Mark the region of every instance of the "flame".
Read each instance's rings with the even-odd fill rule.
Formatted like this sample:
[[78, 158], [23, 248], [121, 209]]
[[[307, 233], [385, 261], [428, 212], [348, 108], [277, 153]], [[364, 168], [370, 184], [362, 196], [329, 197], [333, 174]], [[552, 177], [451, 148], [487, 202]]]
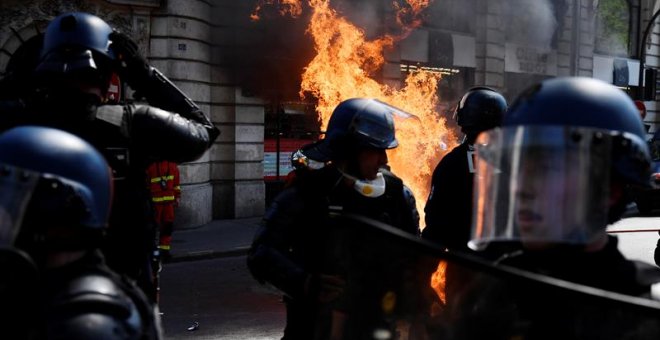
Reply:
[[431, 0], [407, 0], [408, 7], [403, 7], [399, 2], [393, 2], [393, 5], [397, 14], [396, 19], [399, 26], [407, 30], [417, 27], [422, 23], [421, 18], [419, 18], [420, 12], [426, 8], [429, 4]]
[[284, 16], [288, 15], [295, 18], [300, 16], [302, 12], [302, 5], [300, 0], [259, 0], [253, 12], [250, 16], [251, 20], [256, 21], [260, 19], [259, 13], [264, 6], [276, 6], [280, 8], [279, 13]]
[[[428, 6], [430, 0], [407, 0], [408, 7], [398, 9], [397, 21], [401, 24], [408, 22], [399, 36], [385, 35], [372, 40], [366, 38], [365, 33], [331, 8], [328, 0], [309, 0], [313, 12], [307, 32], [313, 37], [317, 54], [306, 68], [302, 77], [301, 96], [308, 93], [318, 98], [317, 110], [322, 129], [325, 129], [335, 106], [344, 100], [356, 97], [375, 98], [418, 116], [416, 119], [398, 119], [395, 123], [399, 147], [393, 150], [389, 154], [391, 168], [415, 194], [422, 228], [424, 224], [423, 210], [430, 190], [433, 169], [443, 155], [440, 146], [441, 140], [451, 141], [453, 134], [447, 127], [443, 118], [436, 112], [439, 102], [437, 95], [437, 88], [440, 77], [437, 73], [420, 70], [409, 74], [400, 88], [378, 82], [372, 75], [385, 64], [385, 52], [389, 50], [422, 22], [418, 18], [419, 12]], [[456, 145], [446, 145], [450, 148]], [[403, 20], [410, 17], [414, 19]]]
[[446, 282], [445, 278], [446, 276], [447, 262], [443, 260], [438, 263], [437, 270], [432, 274], [430, 283], [432, 287], [444, 305], [446, 302], [446, 295], [445, 288]]

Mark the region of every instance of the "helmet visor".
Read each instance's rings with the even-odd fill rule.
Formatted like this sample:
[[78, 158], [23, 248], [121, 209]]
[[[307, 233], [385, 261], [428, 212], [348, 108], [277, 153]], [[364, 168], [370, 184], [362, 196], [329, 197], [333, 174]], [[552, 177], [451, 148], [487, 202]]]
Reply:
[[484, 249], [490, 242], [507, 241], [521, 242], [525, 246], [545, 245], [558, 243], [571, 244], [587, 244], [604, 233], [607, 223], [612, 145], [612, 136], [607, 130], [553, 126], [519, 126], [492, 130], [480, 135], [476, 144], [472, 237], [469, 246], [474, 249]]
[[38, 66], [36, 70], [39, 73], [51, 72], [52, 73], [65, 73], [83, 70], [96, 70], [97, 66], [90, 50], [72, 49], [70, 50], [54, 51], [43, 59], [41, 63]]
[[[390, 149], [398, 146], [398, 141], [396, 140], [394, 126], [394, 117], [405, 119], [415, 116], [395, 107], [377, 100], [372, 100], [354, 117], [351, 128], [357, 135], [361, 141], [365, 142], [369, 146], [381, 149]], [[370, 112], [373, 114], [362, 114], [365, 112]]]
[[35, 71], [37, 78], [40, 82], [53, 85], [64, 86], [73, 82], [98, 86], [105, 90], [108, 85], [111, 74], [111, 68], [110, 61], [100, 57], [96, 59], [91, 50], [73, 48], [54, 51], [41, 60]]
[[39, 179], [39, 175], [36, 173], [17, 168], [4, 165], [0, 165], [0, 246], [6, 246], [13, 245], [20, 228], [23, 217], [29, 201]]

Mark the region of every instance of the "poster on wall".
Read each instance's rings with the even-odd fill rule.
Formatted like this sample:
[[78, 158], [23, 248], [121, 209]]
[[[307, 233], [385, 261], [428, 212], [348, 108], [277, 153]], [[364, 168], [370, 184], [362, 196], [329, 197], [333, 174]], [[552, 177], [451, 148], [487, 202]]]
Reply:
[[550, 50], [528, 45], [522, 45], [511, 43], [506, 43], [505, 48], [505, 72], [519, 73], [536, 74], [551, 76], [557, 76], [557, 55], [556, 50]]

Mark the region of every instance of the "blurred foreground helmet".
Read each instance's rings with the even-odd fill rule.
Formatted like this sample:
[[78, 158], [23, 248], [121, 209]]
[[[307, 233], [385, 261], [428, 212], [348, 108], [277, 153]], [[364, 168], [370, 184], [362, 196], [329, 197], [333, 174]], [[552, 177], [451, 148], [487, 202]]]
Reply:
[[317, 161], [324, 162], [345, 157], [349, 149], [359, 146], [380, 149], [391, 149], [398, 146], [398, 142], [395, 137], [394, 116], [405, 118], [413, 117], [412, 115], [390, 105], [375, 99], [353, 98], [341, 102], [334, 110], [329, 122], [324, 138], [307, 151], [307, 156]]
[[614, 181], [625, 184], [649, 185], [650, 167], [651, 160], [640, 115], [631, 99], [624, 92], [609, 84], [589, 78], [554, 78], [533, 86], [521, 95], [506, 114], [501, 128], [481, 134], [476, 143], [475, 201], [471, 247], [479, 250], [494, 241], [521, 241], [528, 244], [561, 243], [582, 245], [590, 243], [602, 236], [608, 223], [619, 217], [614, 214], [625, 202], [618, 202], [614, 207], [610, 203], [610, 186]]
[[7, 245], [13, 245], [19, 232], [29, 234], [26, 238], [30, 241], [45, 242], [34, 246], [75, 249], [98, 246], [98, 242], [104, 231], [109, 213], [112, 190], [111, 173], [105, 160], [90, 144], [75, 136], [59, 130], [41, 127], [26, 126], [12, 129], [0, 135], [0, 243]]
[[469, 90], [461, 99], [456, 109], [454, 117], [464, 133], [479, 132], [499, 126], [507, 109], [507, 103], [504, 97], [496, 91], [487, 87], [474, 87]]
[[111, 61], [115, 60], [115, 55], [110, 46], [111, 41], [109, 37], [113, 30], [104, 20], [87, 13], [75, 12], [60, 15], [51, 21], [46, 30], [41, 55], [41, 62], [37, 68], [37, 72], [41, 73], [45, 72], [52, 73], [88, 72], [95, 70], [103, 74], [109, 73]]

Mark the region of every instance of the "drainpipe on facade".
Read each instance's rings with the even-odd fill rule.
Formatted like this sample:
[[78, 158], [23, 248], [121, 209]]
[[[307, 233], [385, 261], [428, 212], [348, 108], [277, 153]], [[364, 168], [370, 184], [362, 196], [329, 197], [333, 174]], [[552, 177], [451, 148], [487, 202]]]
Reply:
[[641, 41], [639, 55], [640, 61], [638, 78], [639, 96], [640, 97], [636, 99], [644, 99], [644, 76], [643, 78], [645, 68], [646, 48], [646, 44], [648, 36], [654, 25], [655, 20], [660, 14], [660, 9], [654, 13], [646, 27]]
[[573, 56], [570, 67], [572, 76], [578, 76], [578, 67], [579, 57], [580, 49], [579, 51], [580, 39], [580, 32], [581, 10], [581, 0], [573, 0], [573, 14], [572, 37], [572, 48]]

